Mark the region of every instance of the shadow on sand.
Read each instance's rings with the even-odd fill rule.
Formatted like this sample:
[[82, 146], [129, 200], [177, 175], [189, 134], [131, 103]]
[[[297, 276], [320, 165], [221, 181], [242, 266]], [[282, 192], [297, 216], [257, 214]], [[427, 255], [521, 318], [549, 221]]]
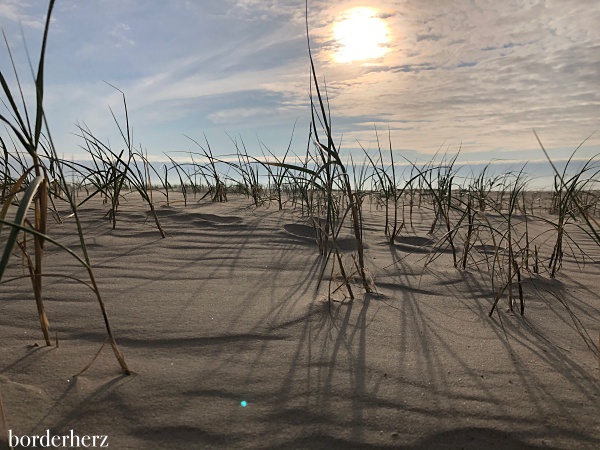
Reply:
[[520, 439], [518, 435], [488, 428], [458, 428], [455, 429], [432, 434], [410, 445], [384, 444], [365, 444], [337, 438], [326, 435], [317, 435], [302, 437], [284, 443], [282, 447], [270, 447], [275, 448], [347, 449], [384, 449], [451, 450], [509, 449], [514, 450], [537, 449], [552, 449], [557, 447], [530, 445]]

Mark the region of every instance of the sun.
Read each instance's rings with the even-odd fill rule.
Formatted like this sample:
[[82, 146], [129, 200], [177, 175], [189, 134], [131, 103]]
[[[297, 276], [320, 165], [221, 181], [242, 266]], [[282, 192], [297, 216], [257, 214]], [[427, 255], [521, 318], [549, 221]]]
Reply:
[[377, 16], [377, 10], [367, 7], [358, 7], [350, 10], [345, 14], [345, 18], [335, 24], [333, 31], [335, 40], [338, 44], [339, 48], [334, 55], [334, 59], [338, 62], [345, 63], [355, 61], [374, 59], [381, 57], [387, 52], [386, 44], [389, 42], [389, 35], [388, 28], [384, 20]]

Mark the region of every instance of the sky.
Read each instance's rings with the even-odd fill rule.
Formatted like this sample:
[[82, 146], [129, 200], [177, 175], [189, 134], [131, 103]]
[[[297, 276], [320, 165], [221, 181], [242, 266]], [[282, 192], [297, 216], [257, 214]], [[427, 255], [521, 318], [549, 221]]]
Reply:
[[[600, 126], [600, 7], [598, 0], [470, 0], [332, 1], [308, 0], [308, 20], [312, 51], [320, 83], [327, 88], [334, 137], [343, 152], [360, 154], [360, 147], [376, 149], [375, 126], [386, 149], [391, 141], [397, 160], [405, 157], [412, 161], [427, 161], [438, 151], [461, 152], [460, 161], [542, 161], [544, 157], [533, 134], [534, 128], [554, 159], [564, 158]], [[147, 1], [143, 0], [108, 0], [82, 1], [56, 0], [47, 49], [45, 109], [59, 155], [82, 155], [76, 124], [85, 124], [94, 134], [119, 148], [119, 135], [109, 108], [123, 121], [122, 97], [110, 84], [125, 92], [136, 145], [156, 160], [198, 148], [186, 135], [204, 143], [205, 135], [215, 154], [222, 155], [236, 152], [230, 138], [243, 139], [250, 153], [259, 154], [259, 140], [276, 155], [283, 156], [293, 133], [292, 150], [300, 155], [305, 152], [310, 120], [309, 73], [304, 0]], [[44, 0], [0, 0], [0, 27], [4, 30], [22, 80], [32, 80], [25, 56], [25, 42], [33, 60], [37, 62], [47, 4]], [[600, 152], [600, 130], [579, 149], [577, 156], [586, 159]], [[0, 45], [0, 69], [8, 75], [12, 72], [5, 45]]]

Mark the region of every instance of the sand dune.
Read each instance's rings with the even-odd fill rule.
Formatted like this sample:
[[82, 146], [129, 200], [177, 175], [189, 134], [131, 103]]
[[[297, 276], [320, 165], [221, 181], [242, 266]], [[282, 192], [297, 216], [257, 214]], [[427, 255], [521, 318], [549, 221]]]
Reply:
[[[556, 280], [534, 274], [524, 280], [526, 316], [508, 312], [504, 298], [499, 304], [501, 313], [488, 317], [493, 301], [493, 288], [473, 263], [466, 271], [454, 269], [450, 252], [440, 247], [439, 257], [423, 267], [437, 241], [427, 233], [430, 224], [425, 213], [390, 246], [383, 237], [383, 213], [373, 205], [364, 205], [365, 262], [378, 292], [362, 295], [359, 282], [355, 286], [356, 300], [345, 299], [343, 287], [328, 301], [330, 265], [317, 289], [321, 264], [311, 224], [294, 211], [248, 207], [249, 200], [231, 195], [228, 203], [173, 204], [156, 208], [168, 238], [162, 240], [143, 204], [132, 198], [122, 203], [115, 231], [104, 217], [108, 209], [98, 201], [80, 210], [95, 272], [118, 344], [135, 375], [123, 376], [109, 348], [105, 347], [89, 370], [79, 377], [72, 377], [91, 361], [105, 339], [102, 317], [90, 289], [70, 279], [46, 278], [45, 299], [53, 337], [58, 336], [59, 347], [44, 347], [30, 285], [25, 278], [3, 285], [0, 321], [0, 389], [9, 428], [19, 435], [42, 435], [48, 428], [52, 434], [107, 435], [111, 449], [263, 448], [471, 448], [599, 448], [600, 442], [598, 360], [590, 344], [598, 341], [600, 305], [596, 286], [600, 267], [590, 260], [581, 268], [568, 254]], [[85, 272], [66, 252], [48, 245], [46, 270], [85, 279]], [[61, 242], [77, 248], [73, 221], [66, 218], [64, 224], [54, 224], [49, 232]], [[350, 268], [353, 242], [350, 231], [339, 239], [343, 257]], [[579, 231], [578, 242], [592, 255], [598, 255], [598, 248]], [[5, 279], [25, 273], [17, 255]], [[562, 302], [566, 303], [589, 334], [586, 341]], [[488, 242], [475, 249], [484, 256]], [[334, 290], [340, 275], [334, 272]]]

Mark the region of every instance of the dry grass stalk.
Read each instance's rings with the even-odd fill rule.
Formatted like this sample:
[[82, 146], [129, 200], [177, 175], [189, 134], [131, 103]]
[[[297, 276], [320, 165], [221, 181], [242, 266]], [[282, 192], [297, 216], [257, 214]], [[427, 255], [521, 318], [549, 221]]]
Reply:
[[[4, 224], [10, 228], [0, 259], [0, 283], [6, 271], [14, 246], [21, 248], [28, 262], [40, 324], [47, 346], [51, 346], [49, 323], [43, 305], [44, 248], [46, 241], [55, 244], [75, 257], [86, 269], [103, 315], [108, 335], [119, 364], [125, 373], [130, 372], [115, 342], [108, 321], [105, 308], [92, 271], [83, 232], [72, 193], [64, 173], [62, 162], [56, 153], [45, 118], [43, 109], [44, 69], [45, 54], [51, 15], [55, 1], [50, 0], [45, 24], [37, 73], [35, 77], [35, 115], [29, 114], [22, 88], [6, 37], [5, 41], [8, 49], [22, 106], [18, 106], [13, 92], [1, 70], [0, 73], [0, 87], [5, 99], [4, 103], [9, 110], [9, 116], [0, 115], [0, 121], [5, 123], [27, 155], [28, 159], [21, 158], [18, 151], [14, 152], [18, 166], [14, 169], [21, 174], [6, 195], [7, 190], [3, 188], [2, 207], [0, 211], [0, 233]], [[79, 257], [74, 252], [58, 243], [46, 234], [47, 226], [51, 183], [59, 185], [65, 200], [71, 208], [77, 227], [83, 258]], [[34, 247], [33, 259], [28, 255], [25, 241], [18, 243], [18, 236], [22, 232], [33, 235]], [[14, 202], [18, 205], [13, 221], [6, 219], [9, 206]], [[26, 218], [33, 203], [33, 222]], [[9, 183], [8, 169], [5, 169], [5, 184]], [[46, 129], [46, 136], [42, 139], [42, 128]], [[6, 152], [5, 161], [8, 166], [8, 157]], [[29, 119], [33, 117], [33, 125]]]

